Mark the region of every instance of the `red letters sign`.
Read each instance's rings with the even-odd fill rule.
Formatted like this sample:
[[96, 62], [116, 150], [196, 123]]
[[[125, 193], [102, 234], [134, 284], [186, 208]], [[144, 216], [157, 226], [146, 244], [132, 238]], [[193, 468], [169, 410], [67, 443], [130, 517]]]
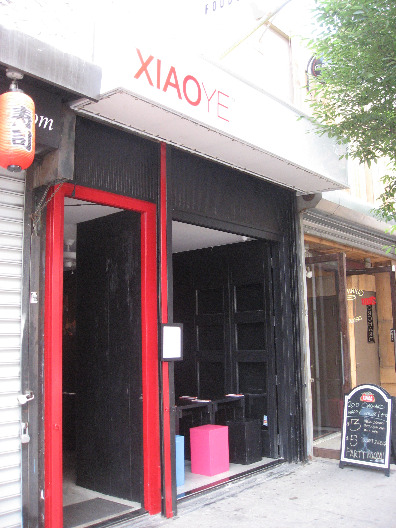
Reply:
[[133, 77], [136, 79], [146, 79], [150, 86], [167, 93], [172, 93], [171, 89], [178, 99], [186, 101], [190, 105], [194, 107], [202, 106], [209, 113], [222, 120], [229, 122], [229, 95], [207, 82], [199, 81], [196, 76], [189, 74], [185, 76], [178, 76], [176, 69], [173, 65], [164, 69], [161, 59], [155, 59], [153, 55], [144, 58], [140, 50], [136, 49], [140, 63], [140, 67]]
[[370, 392], [366, 392], [361, 395], [360, 400], [364, 402], [374, 403], [375, 401], [375, 395]]
[[368, 298], [363, 298], [362, 301], [362, 305], [376, 305], [376, 298], [377, 297], [373, 296]]

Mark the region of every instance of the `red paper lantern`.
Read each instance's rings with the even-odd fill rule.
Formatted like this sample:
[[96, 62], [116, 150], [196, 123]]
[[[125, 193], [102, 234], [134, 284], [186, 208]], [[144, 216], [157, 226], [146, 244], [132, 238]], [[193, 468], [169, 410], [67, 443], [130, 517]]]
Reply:
[[0, 166], [14, 172], [27, 169], [32, 163], [35, 153], [35, 106], [33, 100], [26, 94], [21, 91], [10, 91], [0, 95]]

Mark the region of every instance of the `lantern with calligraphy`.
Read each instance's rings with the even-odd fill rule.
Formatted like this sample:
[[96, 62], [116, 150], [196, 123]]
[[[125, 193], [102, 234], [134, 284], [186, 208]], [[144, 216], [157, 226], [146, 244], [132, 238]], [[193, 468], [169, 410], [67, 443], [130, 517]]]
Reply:
[[33, 100], [26, 94], [17, 88], [15, 81], [10, 86], [10, 91], [0, 95], [0, 166], [14, 172], [24, 170], [32, 164], [35, 153], [35, 108]]

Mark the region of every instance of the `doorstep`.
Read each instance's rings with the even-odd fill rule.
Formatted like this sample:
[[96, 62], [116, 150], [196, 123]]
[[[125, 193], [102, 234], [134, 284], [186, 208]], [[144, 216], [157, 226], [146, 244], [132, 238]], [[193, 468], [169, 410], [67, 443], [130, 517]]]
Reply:
[[183, 493], [178, 493], [177, 497], [178, 509], [179, 509], [181, 503], [188, 502], [200, 495], [211, 495], [219, 489], [231, 486], [257, 476], [270, 472], [270, 470], [275, 469], [279, 466], [285, 465], [286, 461], [282, 458], [277, 459], [265, 459], [267, 460], [271, 460], [260, 464], [259, 463], [255, 464], [255, 467], [241, 471], [232, 475], [224, 476], [226, 474], [220, 474], [218, 479], [214, 478], [212, 482], [192, 489]]
[[335, 449], [324, 448], [314, 447], [313, 450], [313, 456], [315, 457], [331, 459], [340, 460], [340, 451]]

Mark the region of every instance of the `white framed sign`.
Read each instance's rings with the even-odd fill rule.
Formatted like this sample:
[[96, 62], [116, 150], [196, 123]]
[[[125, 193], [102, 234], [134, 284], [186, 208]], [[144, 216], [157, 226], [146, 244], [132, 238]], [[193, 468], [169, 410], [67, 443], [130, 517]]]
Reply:
[[183, 359], [183, 324], [175, 323], [169, 323], [167, 324], [162, 324], [161, 335], [161, 357], [162, 361], [179, 361]]

